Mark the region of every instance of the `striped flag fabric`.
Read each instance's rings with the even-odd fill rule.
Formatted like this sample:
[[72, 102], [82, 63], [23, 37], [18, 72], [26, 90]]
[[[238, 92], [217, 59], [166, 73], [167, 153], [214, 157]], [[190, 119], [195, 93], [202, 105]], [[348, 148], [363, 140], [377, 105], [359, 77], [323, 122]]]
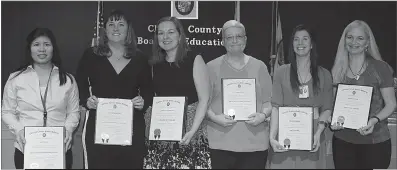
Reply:
[[101, 31], [104, 27], [104, 23], [103, 6], [103, 1], [98, 1], [98, 3], [97, 16], [95, 20], [94, 33], [91, 44], [91, 47], [98, 46], [99, 44], [100, 39], [102, 38], [102, 34]]

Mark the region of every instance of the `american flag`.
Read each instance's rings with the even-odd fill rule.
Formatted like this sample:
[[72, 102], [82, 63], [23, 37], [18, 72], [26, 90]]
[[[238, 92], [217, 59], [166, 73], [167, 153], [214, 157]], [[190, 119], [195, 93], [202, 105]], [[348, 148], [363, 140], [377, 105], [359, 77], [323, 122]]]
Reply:
[[277, 1], [272, 3], [272, 31], [271, 50], [271, 60], [270, 58], [271, 72], [270, 74], [273, 78], [274, 72], [278, 67], [279, 67], [284, 64], [283, 40], [281, 23], [280, 14], [278, 7], [278, 3]]
[[98, 6], [96, 20], [95, 19], [94, 34], [92, 40], [91, 47], [97, 46], [98, 44], [102, 37], [103, 39], [103, 34], [101, 33], [103, 28], [104, 28], [104, 24], [103, 9], [103, 1], [98, 1]]

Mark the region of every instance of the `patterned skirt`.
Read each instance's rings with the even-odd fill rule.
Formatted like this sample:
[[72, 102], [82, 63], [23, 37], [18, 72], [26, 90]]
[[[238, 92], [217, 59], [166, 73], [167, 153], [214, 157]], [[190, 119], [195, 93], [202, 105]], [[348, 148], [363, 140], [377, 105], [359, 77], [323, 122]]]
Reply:
[[[188, 145], [181, 145], [177, 142], [163, 141], [148, 141], [148, 135], [150, 127], [151, 109], [150, 107], [145, 114], [146, 132], [146, 144], [148, 149], [148, 153], [145, 157], [144, 162], [144, 168], [147, 169], [211, 169], [211, 166], [208, 145], [207, 134], [205, 128], [205, 122], [204, 120]], [[187, 118], [186, 125], [186, 130], [189, 131], [192, 126], [198, 102], [188, 105], [186, 114]]]

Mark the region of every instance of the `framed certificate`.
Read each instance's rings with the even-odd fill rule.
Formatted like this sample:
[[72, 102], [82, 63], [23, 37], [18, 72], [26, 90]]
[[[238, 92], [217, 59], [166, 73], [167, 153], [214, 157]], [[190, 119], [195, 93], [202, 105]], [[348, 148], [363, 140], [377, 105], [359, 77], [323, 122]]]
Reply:
[[24, 169], [65, 169], [65, 149], [64, 138], [65, 136], [64, 127], [33, 127], [29, 126], [24, 128], [25, 134], [24, 134], [26, 142], [24, 149]]
[[313, 132], [313, 107], [279, 107], [279, 123], [278, 140], [280, 144], [284, 146], [285, 149], [294, 150], [312, 150]]
[[228, 115], [234, 117], [234, 120], [248, 120], [248, 116], [253, 113], [257, 113], [256, 89], [256, 79], [246, 78], [248, 79], [228, 79], [224, 78], [221, 79], [222, 85], [222, 91], [223, 113]]
[[150, 125], [149, 136], [149, 140], [173, 141], [180, 141], [185, 133], [184, 124], [187, 99], [186, 97], [154, 97], [153, 100], [152, 111]]
[[96, 116], [95, 137], [95, 144], [108, 145], [121, 145], [123, 146], [128, 145], [132, 145], [131, 141], [133, 133], [133, 102], [129, 99], [116, 99], [102, 98], [98, 98], [98, 103]]
[[334, 107], [331, 124], [335, 123], [340, 125], [346, 128], [354, 129], [358, 129], [362, 127], [367, 125], [370, 108], [371, 101], [372, 97], [373, 87], [367, 86], [363, 86], [342, 84], [338, 84]]

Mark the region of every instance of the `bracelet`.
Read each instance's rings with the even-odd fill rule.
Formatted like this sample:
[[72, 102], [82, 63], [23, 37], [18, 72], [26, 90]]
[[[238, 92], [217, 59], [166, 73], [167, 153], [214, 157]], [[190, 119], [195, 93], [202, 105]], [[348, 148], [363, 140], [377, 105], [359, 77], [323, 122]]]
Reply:
[[324, 121], [320, 121], [316, 124], [320, 125], [318, 124], [323, 124], [325, 127], [326, 129], [328, 127], [328, 123]]
[[377, 124], [380, 122], [380, 118], [376, 116], [372, 116], [369, 118], [373, 118], [377, 119], [376, 125]]
[[82, 104], [84, 105], [80, 105], [87, 110], [90, 110], [87, 105], [88, 104]]
[[271, 111], [270, 113], [260, 112], [261, 114], [265, 115], [266, 118], [270, 116], [271, 115]]

